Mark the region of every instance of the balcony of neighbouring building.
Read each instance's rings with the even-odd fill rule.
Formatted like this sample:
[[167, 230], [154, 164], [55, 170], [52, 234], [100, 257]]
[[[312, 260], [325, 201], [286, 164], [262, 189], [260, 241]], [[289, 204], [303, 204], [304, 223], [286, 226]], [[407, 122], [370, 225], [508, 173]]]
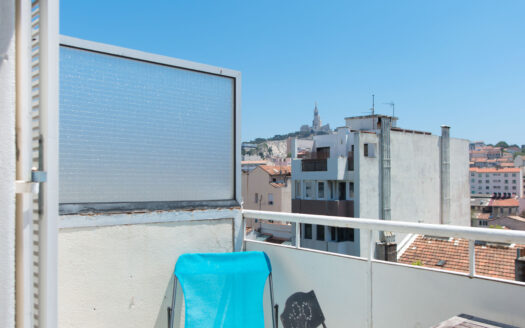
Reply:
[[344, 217], [354, 217], [354, 200], [320, 200], [298, 199], [292, 199], [292, 213], [302, 213], [309, 214], [326, 215]]
[[323, 151], [319, 151], [317, 152], [309, 152], [305, 153], [302, 159], [301, 163], [302, 171], [307, 172], [323, 171], [327, 171], [327, 160], [330, 156], [329, 152]]
[[292, 171], [296, 177], [296, 179], [307, 180], [354, 180], [354, 160], [349, 157], [339, 156], [335, 157], [319, 158], [304, 158], [292, 159]]

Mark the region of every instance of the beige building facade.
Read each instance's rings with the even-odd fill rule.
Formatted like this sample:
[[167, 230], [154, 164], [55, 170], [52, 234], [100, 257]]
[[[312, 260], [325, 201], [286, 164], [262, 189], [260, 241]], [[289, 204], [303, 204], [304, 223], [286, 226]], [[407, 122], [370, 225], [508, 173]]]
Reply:
[[290, 166], [280, 166], [260, 165], [251, 171], [242, 173], [242, 190], [243, 208], [247, 209], [282, 212], [291, 212], [291, 188], [290, 184], [291, 170]]

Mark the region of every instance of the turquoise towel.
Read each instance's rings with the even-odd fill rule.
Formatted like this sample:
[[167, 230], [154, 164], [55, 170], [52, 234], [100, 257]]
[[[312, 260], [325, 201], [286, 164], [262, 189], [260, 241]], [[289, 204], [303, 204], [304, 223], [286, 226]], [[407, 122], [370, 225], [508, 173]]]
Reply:
[[271, 271], [270, 261], [264, 252], [238, 252], [234, 253], [206, 253], [184, 254], [179, 257], [175, 269], [175, 274], [182, 287], [185, 301], [185, 328], [247, 328], [251, 327], [258, 328], [264, 328], [263, 294], [266, 281]]

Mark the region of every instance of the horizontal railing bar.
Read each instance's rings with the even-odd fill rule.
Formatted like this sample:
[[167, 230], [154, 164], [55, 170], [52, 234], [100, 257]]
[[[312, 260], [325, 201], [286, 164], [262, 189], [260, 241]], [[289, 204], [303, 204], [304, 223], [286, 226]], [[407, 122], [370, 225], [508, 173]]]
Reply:
[[412, 233], [426, 235], [461, 238], [471, 240], [476, 240], [494, 242], [525, 244], [525, 232], [521, 231], [516, 231], [485, 228], [477, 228], [461, 226], [406, 222], [400, 221], [388, 221], [373, 219], [340, 217], [317, 215], [294, 213], [273, 212], [250, 210], [243, 210], [243, 216], [246, 218], [282, 221], [311, 224], [319, 224], [328, 226], [354, 228], [359, 229], [368, 229], [378, 231], [384, 231], [404, 233]]

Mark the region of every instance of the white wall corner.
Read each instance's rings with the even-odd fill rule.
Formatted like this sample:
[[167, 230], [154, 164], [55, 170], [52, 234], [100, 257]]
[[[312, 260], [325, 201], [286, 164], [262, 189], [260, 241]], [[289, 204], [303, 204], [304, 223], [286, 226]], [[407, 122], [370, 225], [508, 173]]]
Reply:
[[12, 328], [15, 323], [15, 235], [15, 179], [16, 175], [15, 166], [15, 84], [15, 1], [0, 1], [0, 134], [0, 237], [0, 282], [0, 327]]

